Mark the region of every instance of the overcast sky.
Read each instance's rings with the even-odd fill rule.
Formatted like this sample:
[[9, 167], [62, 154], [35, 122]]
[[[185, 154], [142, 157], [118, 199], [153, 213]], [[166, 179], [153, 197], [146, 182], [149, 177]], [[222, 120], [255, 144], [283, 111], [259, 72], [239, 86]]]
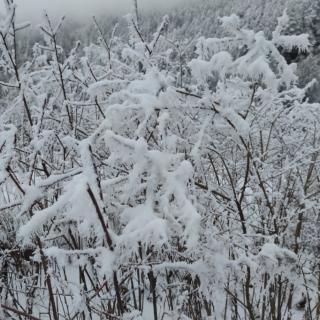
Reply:
[[[106, 14], [110, 13], [123, 14], [131, 12], [132, 4], [132, 0], [16, 0], [18, 7], [18, 14], [19, 20], [23, 19], [30, 20], [38, 20], [42, 15], [43, 10], [46, 9], [51, 16], [54, 16], [66, 14], [67, 16], [79, 19], [89, 17], [93, 15]], [[138, 0], [139, 6], [144, 9], [158, 9], [167, 7], [168, 9], [174, 4], [178, 2], [185, 2], [189, 0]], [[0, 0], [0, 10], [3, 10], [2, 1], [4, 0]]]

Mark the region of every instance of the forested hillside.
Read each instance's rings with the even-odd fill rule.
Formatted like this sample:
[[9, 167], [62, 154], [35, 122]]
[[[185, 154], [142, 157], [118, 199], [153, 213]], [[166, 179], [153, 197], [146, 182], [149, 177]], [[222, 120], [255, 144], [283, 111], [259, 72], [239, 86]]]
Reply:
[[[235, 14], [240, 17], [242, 26], [258, 31], [263, 30], [269, 39], [278, 19], [286, 8], [290, 20], [285, 30], [285, 34], [293, 34], [308, 33], [311, 46], [310, 51], [306, 54], [297, 55], [297, 52], [283, 54], [289, 63], [294, 62], [299, 62], [298, 67], [299, 82], [302, 87], [315, 78], [320, 82], [320, 51], [319, 47], [320, 41], [320, 3], [316, 0], [208, 0], [188, 0], [173, 8], [169, 12], [157, 10], [155, 11], [139, 10], [140, 27], [147, 39], [151, 41], [152, 36], [157, 30], [158, 24], [164, 15], [169, 15], [170, 23], [166, 32], [167, 38], [175, 42], [175, 45], [182, 47], [181, 51], [190, 58], [194, 51], [194, 42], [199, 36], [210, 37], [224, 35], [218, 18]], [[79, 39], [83, 46], [89, 46], [92, 42], [96, 43], [99, 36], [96, 32], [95, 26], [91, 19], [83, 21], [79, 21], [67, 16], [64, 26], [59, 35], [59, 42], [67, 55]], [[20, 53], [19, 58], [22, 62], [29, 59], [35, 42], [42, 42], [38, 26], [34, 25], [17, 35], [19, 39]], [[128, 39], [127, 26], [127, 20], [123, 17], [116, 16], [110, 13], [97, 16], [103, 34], [110, 36], [113, 26], [117, 25], [117, 35], [123, 39]], [[308, 91], [308, 97], [313, 101], [320, 101], [320, 85], [316, 84]], [[133, 7], [128, 7], [128, 13], [133, 12]], [[189, 44], [187, 52], [183, 49]]]
[[320, 5], [316, 0], [291, 1], [240, 0], [190, 1], [168, 12], [144, 12], [135, 0], [126, 17], [98, 16], [85, 23], [63, 17], [58, 21], [46, 13], [38, 27], [17, 20], [17, 7], [13, 0], [4, 0], [6, 10], [0, 13], [0, 319], [23, 320], [104, 320], [320, 320], [320, 227], [319, 204], [320, 108], [318, 83], [313, 79], [319, 77]]

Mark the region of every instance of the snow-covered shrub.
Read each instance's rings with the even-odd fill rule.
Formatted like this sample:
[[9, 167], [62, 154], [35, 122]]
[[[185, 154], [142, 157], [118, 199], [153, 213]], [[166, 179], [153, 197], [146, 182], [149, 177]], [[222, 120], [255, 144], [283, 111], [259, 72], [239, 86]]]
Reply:
[[[279, 47], [309, 50], [307, 35], [287, 36], [281, 34], [288, 20], [285, 13], [271, 38], [240, 27], [240, 19], [234, 15], [220, 19], [227, 34], [223, 39], [201, 39], [197, 40], [196, 58], [188, 62], [188, 72], [178, 74], [179, 62], [172, 61], [165, 36], [168, 18], [164, 18], [150, 44], [140, 29], [136, 19], [128, 16], [130, 42], [117, 37], [115, 28], [110, 39], [105, 38], [96, 20], [98, 42], [84, 48], [79, 41], [66, 57], [58, 41], [63, 19], [55, 26], [46, 14], [41, 29], [45, 41], [34, 45], [32, 61], [17, 64], [14, 35], [20, 30], [15, 21], [15, 5], [9, 1], [0, 24], [1, 66], [3, 70], [0, 124], [0, 183], [1, 311], [4, 317], [42, 319], [288, 319], [319, 314], [317, 290], [319, 256], [306, 240], [318, 238], [314, 226], [318, 213], [319, 105], [309, 103], [305, 98], [306, 88], [298, 88], [294, 64], [288, 65], [279, 51]], [[295, 305], [301, 297], [307, 297], [303, 312], [297, 311]]]

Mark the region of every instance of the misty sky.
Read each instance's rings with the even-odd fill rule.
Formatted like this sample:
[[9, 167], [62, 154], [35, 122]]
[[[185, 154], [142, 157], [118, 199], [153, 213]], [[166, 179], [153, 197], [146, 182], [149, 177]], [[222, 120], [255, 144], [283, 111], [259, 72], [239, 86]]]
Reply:
[[[16, 0], [18, 7], [18, 16], [19, 20], [23, 19], [30, 20], [39, 20], [41, 17], [44, 9], [48, 10], [49, 15], [54, 16], [66, 14], [67, 16], [79, 19], [84, 18], [88, 18], [94, 15], [113, 13], [118, 14], [123, 14], [131, 12], [132, 4], [132, 0]], [[156, 9], [168, 7], [178, 2], [184, 2], [189, 0], [139, 0], [138, 2], [140, 7], [144, 9]], [[2, 1], [0, 0], [0, 10], [3, 10]]]

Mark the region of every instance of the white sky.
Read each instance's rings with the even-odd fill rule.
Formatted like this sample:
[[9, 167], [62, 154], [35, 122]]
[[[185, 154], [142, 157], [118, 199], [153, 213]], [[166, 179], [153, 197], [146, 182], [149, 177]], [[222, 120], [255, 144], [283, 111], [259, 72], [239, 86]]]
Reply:
[[[67, 16], [79, 19], [92, 17], [94, 15], [105, 14], [109, 13], [124, 14], [131, 12], [132, 4], [132, 0], [16, 0], [18, 7], [18, 20], [38, 20], [41, 18], [43, 10], [47, 10], [50, 16], [56, 16], [66, 14]], [[184, 2], [189, 0], [138, 0], [139, 7], [145, 9], [156, 9], [169, 7], [178, 2]], [[0, 11], [3, 10], [3, 0], [0, 0]]]

